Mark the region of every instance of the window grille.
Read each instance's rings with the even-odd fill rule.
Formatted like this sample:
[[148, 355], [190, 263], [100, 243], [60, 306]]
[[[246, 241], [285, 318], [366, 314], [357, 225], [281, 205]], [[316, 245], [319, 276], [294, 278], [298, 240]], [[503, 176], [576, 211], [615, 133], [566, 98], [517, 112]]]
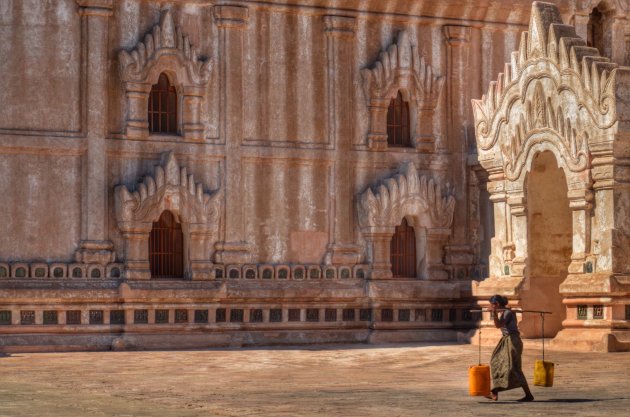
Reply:
[[580, 320], [586, 320], [587, 318], [587, 305], [578, 305], [577, 308], [577, 318]]
[[251, 309], [250, 312], [250, 317], [249, 321], [252, 323], [258, 323], [263, 322], [263, 313], [262, 309]]
[[125, 311], [123, 310], [110, 310], [110, 324], [115, 325], [120, 325], [125, 324]]
[[48, 310], [43, 312], [43, 324], [48, 325], [54, 325], [58, 324], [58, 312], [53, 310], [48, 311]]
[[372, 319], [372, 310], [370, 309], [360, 309], [360, 321], [371, 321]]
[[441, 309], [432, 309], [431, 313], [431, 317], [432, 321], [437, 322], [439, 322], [443, 320], [443, 310]]
[[337, 319], [337, 309], [325, 309], [325, 321], [330, 322], [335, 322]]
[[391, 100], [388, 110], [387, 117], [387, 126], [388, 146], [401, 147], [411, 147], [410, 129], [409, 104], [403, 98], [399, 90], [396, 98]]
[[390, 245], [390, 256], [392, 271], [394, 277], [416, 277], [416, 246], [414, 229], [408, 225], [407, 220], [403, 219], [402, 224], [396, 227], [395, 232]]
[[208, 323], [208, 310], [195, 310], [194, 317], [195, 324], [196, 323]]
[[81, 324], [81, 311], [79, 310], [68, 310], [70, 311], [66, 311], [66, 324], [70, 325]]
[[271, 309], [270, 312], [269, 321], [272, 322], [282, 322], [283, 314], [283, 313], [282, 309]]
[[163, 72], [159, 77], [157, 84], [153, 85], [150, 94], [148, 114], [149, 124], [149, 129], [151, 133], [158, 133], [177, 134], [177, 94], [174, 86], [171, 85], [166, 75]]
[[172, 213], [168, 211], [164, 211], [157, 222], [154, 222], [149, 239], [149, 258], [152, 278], [183, 278], [183, 236], [180, 222], [177, 223]]
[[402, 309], [398, 310], [398, 321], [401, 322], [405, 322], [410, 321], [410, 310], [408, 309]]
[[89, 313], [89, 323], [92, 324], [103, 324], [103, 311], [101, 310], [90, 310]]
[[301, 320], [300, 313], [300, 309], [289, 309], [288, 312], [288, 321], [292, 322], [293, 321], [299, 322]]

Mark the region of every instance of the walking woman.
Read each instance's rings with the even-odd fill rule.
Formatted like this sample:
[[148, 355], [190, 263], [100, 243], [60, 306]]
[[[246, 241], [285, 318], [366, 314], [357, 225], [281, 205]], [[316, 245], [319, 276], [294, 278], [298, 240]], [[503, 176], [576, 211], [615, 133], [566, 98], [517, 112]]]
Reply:
[[523, 346], [517, 324], [516, 314], [507, 307], [508, 299], [500, 295], [493, 295], [489, 301], [491, 305], [490, 310], [496, 327], [501, 329], [502, 337], [493, 352], [490, 363], [492, 384], [491, 395], [486, 398], [496, 401], [498, 398], [498, 392], [522, 387], [526, 395], [517, 401], [524, 402], [533, 401], [534, 399], [521, 368], [521, 358]]

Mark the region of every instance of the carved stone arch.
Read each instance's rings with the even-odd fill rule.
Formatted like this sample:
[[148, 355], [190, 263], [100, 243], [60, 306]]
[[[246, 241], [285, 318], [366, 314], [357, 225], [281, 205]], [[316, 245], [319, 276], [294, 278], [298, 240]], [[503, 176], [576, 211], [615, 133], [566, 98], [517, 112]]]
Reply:
[[[421, 278], [434, 279], [448, 279], [443, 263], [443, 248], [451, 235], [455, 200], [453, 196], [444, 194], [442, 187], [433, 180], [423, 176], [419, 176], [413, 163], [402, 168], [401, 173], [386, 179], [373, 191], [370, 187], [358, 197], [358, 213], [361, 230], [368, 243], [368, 259], [372, 266], [371, 278], [391, 278], [390, 243], [396, 227], [404, 218], [408, 218], [416, 230], [417, 247], [425, 248], [424, 253], [418, 253], [417, 260], [425, 262], [425, 267], [418, 268]], [[426, 239], [426, 243], [418, 239]]]
[[123, 83], [127, 104], [127, 111], [125, 131], [126, 137], [136, 139], [145, 139], [149, 136], [147, 111], [149, 95], [153, 84], [156, 84], [161, 73], [165, 73], [178, 91], [180, 131], [187, 141], [204, 141], [204, 129], [201, 120], [201, 105], [206, 93], [205, 89], [211, 75], [213, 61], [201, 59], [199, 53], [179, 27], [175, 26], [171, 11], [166, 9], [162, 14], [159, 24], [153, 27], [151, 32], [129, 52], [122, 50], [119, 54], [119, 63], [120, 77]]
[[164, 158], [164, 164], [155, 167], [153, 176], [145, 176], [143, 181], [132, 191], [124, 185], [117, 186], [115, 190], [115, 206], [117, 222], [125, 243], [124, 251], [126, 267], [125, 272], [127, 279], [150, 279], [148, 251], [148, 239], [153, 224], [165, 210], [171, 211], [182, 225], [182, 231], [184, 235], [184, 249], [185, 275], [193, 279], [208, 279], [211, 275], [211, 264], [210, 260], [211, 251], [218, 238], [221, 204], [221, 194], [219, 190], [209, 193], [205, 192], [202, 183], [196, 183], [193, 175], [188, 173], [186, 167], [181, 167], [173, 153], [169, 152]]
[[387, 150], [387, 112], [391, 98], [395, 98], [400, 90], [410, 105], [411, 119], [411, 136], [413, 145], [421, 152], [433, 152], [435, 147], [435, 141], [433, 129], [433, 115], [438, 103], [444, 82], [444, 78], [434, 75], [432, 67], [426, 63], [424, 57], [420, 56], [417, 46], [411, 44], [408, 33], [403, 31], [398, 33], [396, 42], [380, 54], [379, 59], [371, 69], [367, 68], [361, 71], [363, 79], [363, 88], [369, 110], [370, 117], [368, 137], [368, 147], [373, 150]]
[[511, 60], [480, 100], [473, 100], [478, 160], [490, 177], [488, 187], [496, 218], [490, 266], [490, 277], [475, 287], [475, 294], [483, 297], [496, 293], [504, 293], [518, 298], [528, 282], [527, 259], [529, 251], [527, 177], [536, 155], [548, 151], [554, 155], [559, 168], [563, 170], [567, 183], [569, 208], [571, 212], [572, 252], [566, 278], [559, 288], [566, 306], [575, 309], [575, 296], [612, 293], [612, 271], [630, 275], [630, 260], [626, 242], [630, 244], [630, 222], [619, 218], [619, 205], [630, 190], [616, 181], [626, 181], [627, 174], [622, 174], [618, 167], [630, 159], [630, 150], [621, 145], [630, 132], [630, 108], [626, 93], [630, 79], [630, 68], [622, 67], [603, 56], [578, 36], [574, 27], [562, 23], [557, 6], [547, 3], [533, 2], [529, 31], [522, 33], [518, 50], [512, 53]]

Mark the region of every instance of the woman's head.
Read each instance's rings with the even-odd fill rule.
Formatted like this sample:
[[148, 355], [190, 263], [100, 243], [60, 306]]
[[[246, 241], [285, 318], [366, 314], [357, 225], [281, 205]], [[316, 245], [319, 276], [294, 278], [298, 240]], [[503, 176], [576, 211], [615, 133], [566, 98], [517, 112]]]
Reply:
[[490, 303], [493, 304], [497, 304], [501, 307], [506, 307], [508, 303], [508, 299], [507, 298], [497, 294], [495, 295], [493, 295], [489, 300]]

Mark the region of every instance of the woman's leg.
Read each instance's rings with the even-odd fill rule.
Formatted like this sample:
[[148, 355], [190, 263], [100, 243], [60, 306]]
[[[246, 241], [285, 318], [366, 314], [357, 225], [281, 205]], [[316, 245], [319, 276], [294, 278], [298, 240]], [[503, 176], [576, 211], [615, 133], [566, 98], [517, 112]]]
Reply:
[[523, 383], [522, 387], [524, 391], [525, 395], [524, 397], [518, 400], [518, 401], [523, 402], [533, 401], [534, 397], [530, 390], [526, 379], [524, 377], [523, 379]]

